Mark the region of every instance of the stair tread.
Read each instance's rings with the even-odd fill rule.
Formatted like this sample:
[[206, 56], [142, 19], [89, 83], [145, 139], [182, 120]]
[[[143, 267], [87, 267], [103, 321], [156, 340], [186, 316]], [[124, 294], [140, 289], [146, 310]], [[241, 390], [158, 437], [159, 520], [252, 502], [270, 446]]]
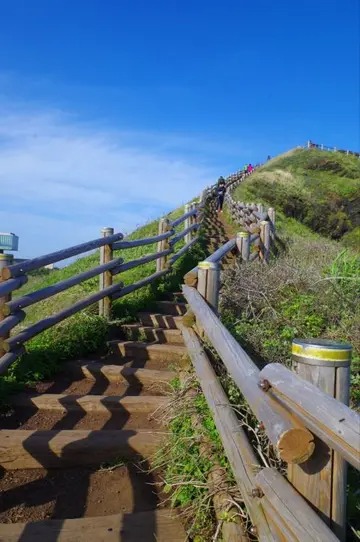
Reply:
[[33, 407], [41, 409], [56, 410], [60, 410], [65, 413], [71, 410], [78, 410], [88, 412], [107, 412], [112, 410], [144, 412], [150, 411], [164, 405], [168, 402], [168, 398], [163, 396], [149, 395], [133, 395], [129, 396], [117, 395], [90, 395], [68, 394], [55, 394], [45, 393], [39, 394], [31, 392], [18, 394], [13, 396], [11, 401], [13, 406], [20, 407]]
[[164, 344], [156, 343], [152, 343], [140, 341], [130, 341], [118, 339], [110, 341], [109, 340], [109, 344], [113, 345], [117, 345], [122, 346], [120, 345], [128, 346], [134, 349], [143, 350], [141, 349], [163, 352], [161, 351], [168, 352], [181, 353], [185, 353], [187, 350], [185, 346], [181, 345], [165, 343]]
[[17, 542], [21, 540], [28, 542], [40, 542], [48, 540], [57, 540], [57, 542], [87, 542], [91, 540], [102, 542], [146, 542], [153, 540], [159, 542], [185, 542], [186, 538], [184, 529], [178, 517], [171, 511], [165, 509], [84, 518], [68, 519], [53, 519], [27, 523], [0, 524], [0, 538], [9, 542]]
[[148, 428], [149, 429], [125, 430], [88, 430], [80, 429], [48, 430], [31, 430], [19, 429], [11, 430], [5, 429], [1, 430], [0, 465], [7, 470], [30, 468], [60, 468], [64, 466], [79, 466], [99, 464], [104, 461], [108, 461], [117, 457], [132, 457], [139, 454], [147, 458], [156, 451], [165, 433]]
[[131, 386], [139, 386], [148, 383], [156, 383], [169, 382], [177, 376], [175, 371], [129, 367], [124, 367], [120, 365], [111, 364], [107, 364], [102, 361], [91, 361], [87, 362], [81, 362], [77, 364], [70, 363], [67, 370], [77, 371], [81, 371], [85, 378], [94, 380], [98, 377], [103, 377], [110, 381], [125, 381]]

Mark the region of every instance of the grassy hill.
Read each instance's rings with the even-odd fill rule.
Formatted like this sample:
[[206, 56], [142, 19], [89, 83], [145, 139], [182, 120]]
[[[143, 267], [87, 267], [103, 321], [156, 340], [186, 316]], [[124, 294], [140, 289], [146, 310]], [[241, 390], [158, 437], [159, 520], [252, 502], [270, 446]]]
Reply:
[[252, 176], [239, 186], [235, 192], [236, 199], [248, 201], [263, 201], [273, 206], [278, 210], [282, 210], [285, 216], [297, 219], [317, 232], [335, 239], [342, 239], [347, 246], [360, 247], [360, 161], [358, 157], [348, 155], [338, 152], [328, 152], [315, 149], [295, 149], [269, 161], [255, 172]]

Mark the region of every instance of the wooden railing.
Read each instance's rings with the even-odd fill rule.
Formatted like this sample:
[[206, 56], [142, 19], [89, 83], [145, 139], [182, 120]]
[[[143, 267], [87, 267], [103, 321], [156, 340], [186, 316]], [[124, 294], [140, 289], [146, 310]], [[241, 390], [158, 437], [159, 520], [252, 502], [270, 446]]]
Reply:
[[313, 142], [309, 139], [304, 147], [305, 148], [309, 148], [307, 149], [314, 148], [331, 152], [339, 152], [348, 155], [352, 155], [360, 158], [360, 154], [359, 152], [355, 152], [353, 151], [340, 149], [336, 147], [332, 147], [322, 144], [317, 144]]
[[[10, 365], [25, 352], [25, 346], [28, 341], [40, 333], [99, 301], [99, 315], [110, 318], [112, 301], [120, 298], [162, 277], [170, 271], [172, 265], [198, 240], [197, 233], [200, 226], [204, 201], [199, 202], [186, 206], [185, 213], [175, 220], [161, 219], [159, 225], [159, 235], [138, 240], [126, 240], [121, 233], [115, 233], [111, 227], [103, 229], [101, 238], [16, 264], [3, 267], [0, 271], [0, 374], [4, 374]], [[100, 249], [100, 265], [54, 284], [12, 299], [12, 293], [28, 282], [28, 273], [41, 268], [46, 265], [84, 254], [95, 249]], [[26, 319], [25, 309], [39, 302], [47, 299], [87, 280], [96, 276], [100, 276], [100, 286], [98, 291], [64, 309], [22, 329], [17, 334], [11, 335], [11, 330]], [[113, 278], [125, 271], [152, 261], [157, 261], [156, 272], [145, 278], [127, 286], [119, 281], [115, 282]], [[155, 244], [157, 242], [157, 251], [131, 261], [124, 261], [122, 257], [127, 249], [142, 246]], [[186, 244], [175, 253], [176, 246], [183, 238]], [[178, 231], [180, 224], [184, 224], [184, 231]]]
[[[261, 541], [281, 540], [292, 541], [346, 541], [346, 481], [347, 463], [360, 470], [360, 416], [348, 407], [350, 382], [351, 346], [322, 340], [295, 340], [293, 346], [293, 371], [275, 362], [260, 370], [218, 318], [221, 260], [231, 251], [242, 261], [244, 248], [240, 235], [226, 243], [204, 261], [185, 275], [183, 290], [192, 317], [186, 321], [195, 323], [192, 328], [184, 327], [183, 336], [203, 392], [212, 413], [228, 459], [253, 525], [253, 531]], [[202, 342], [204, 336], [211, 344], [224, 364], [224, 369], [232, 378], [265, 432], [278, 457], [288, 465], [287, 477], [270, 467], [260, 449], [254, 450], [223, 389]], [[248, 211], [239, 217], [244, 228], [253, 224], [252, 217], [249, 224], [245, 219], [251, 212], [261, 223], [265, 217], [270, 224], [270, 239], [275, 233], [275, 212], [252, 204], [240, 207]], [[251, 239], [252, 234], [246, 231], [245, 239]]]

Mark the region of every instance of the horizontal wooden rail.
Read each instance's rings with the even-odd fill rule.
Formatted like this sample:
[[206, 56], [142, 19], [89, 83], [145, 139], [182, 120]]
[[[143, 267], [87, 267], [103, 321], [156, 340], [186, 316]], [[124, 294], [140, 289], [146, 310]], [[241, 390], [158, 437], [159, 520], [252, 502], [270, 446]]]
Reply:
[[6, 282], [0, 283], [0, 297], [4, 297], [11, 293], [13, 291], [20, 288], [25, 284], [28, 282], [28, 278], [26, 275], [22, 275], [18, 277], [4, 281]]
[[0, 322], [0, 336], [4, 336], [8, 333], [17, 325], [25, 319], [26, 315], [27, 314], [23, 311], [19, 310], [10, 316], [6, 317], [5, 319]]
[[287, 408], [291, 411], [315, 434], [331, 448], [337, 451], [345, 459], [360, 471], [360, 415], [344, 404], [322, 391], [316, 386], [303, 379], [279, 363], [273, 363], [267, 365], [259, 374], [259, 383], [266, 384], [262, 387], [273, 395]]
[[22, 275], [29, 272], [43, 267], [50, 264], [58, 262], [101, 247], [107, 244], [113, 243], [123, 238], [123, 234], [119, 233], [110, 236], [97, 239], [65, 249], [42, 256], [3, 268], [1, 272], [2, 279], [5, 280]]
[[[236, 244], [236, 240], [237, 239], [233, 238], [223, 245], [207, 258], [205, 261], [209, 262], [216, 263], [220, 262], [227, 254], [235, 248]], [[185, 274], [184, 279], [186, 285], [192, 286], [196, 286], [198, 272], [198, 268], [196, 265], [192, 270]]]
[[258, 383], [259, 370], [251, 359], [217, 317], [202, 297], [194, 288], [184, 285], [183, 292], [197, 320], [222, 360], [227, 369], [247, 401], [259, 421], [263, 423], [269, 438], [279, 456], [288, 463], [303, 463], [312, 455], [315, 446], [313, 436], [299, 421], [296, 417], [291, 415], [286, 409], [268, 394], [264, 394], [259, 388]]
[[169, 265], [172, 265], [182, 256], [198, 241], [198, 237], [195, 237], [190, 241], [175, 254], [169, 259]]
[[173, 228], [177, 227], [179, 225], [185, 221], [188, 218], [197, 214], [197, 210], [196, 208], [189, 211], [177, 219], [169, 223], [169, 226]]
[[4, 304], [3, 309], [3, 314], [8, 315], [14, 313], [20, 309], [30, 306], [36, 303], [53, 296], [98, 275], [119, 265], [124, 261], [121, 257], [104, 264], [96, 267], [49, 286], [25, 295]]
[[279, 525], [282, 536], [280, 540], [286, 540], [286, 542], [339, 542], [339, 540], [325, 523], [282, 475], [274, 469], [270, 468], [264, 468], [256, 475], [255, 480], [259, 490], [260, 499], [266, 510], [270, 512], [269, 516], [275, 525]]
[[125, 296], [134, 291], [145, 286], [162, 277], [168, 273], [170, 269], [166, 269], [161, 271], [158, 271], [147, 277], [135, 283], [128, 285], [124, 287], [118, 292], [113, 295], [113, 300], [115, 300]]
[[7, 370], [21, 355], [25, 354], [25, 348], [26, 347], [22, 346], [16, 350], [12, 352], [7, 353], [4, 355], [0, 357], [0, 375], [1, 375], [5, 374]]
[[273, 538], [266, 518], [260, 502], [253, 493], [256, 486], [254, 478], [256, 473], [261, 467], [245, 433], [239, 424], [239, 420], [234, 412], [209, 360], [193, 330], [183, 327], [183, 337], [200, 384], [210, 410], [212, 414], [222, 442], [243, 499], [245, 503], [253, 524], [257, 526], [259, 540], [267, 541], [278, 540]]
[[53, 315], [47, 317], [23, 330], [18, 334], [8, 339], [0, 339], [0, 348], [6, 352], [13, 352], [20, 346], [35, 336], [49, 328], [73, 315], [91, 305], [97, 302], [104, 297], [112, 295], [123, 287], [123, 283], [118, 283], [93, 294], [82, 300], [76, 302], [71, 306]]
[[112, 275], [118, 275], [118, 274], [145, 264], [158, 259], [165, 256], [169, 255], [174, 250], [170, 249], [167, 249], [160, 252], [149, 254], [135, 260], [123, 263], [112, 270]]
[[170, 246], [173, 246], [186, 236], [189, 233], [198, 229], [200, 225], [196, 223], [191, 225], [187, 228], [173, 237], [169, 242]]
[[[142, 239], [132, 240], [126, 241], [126, 240], [113, 243], [112, 247], [114, 251], [117, 250], [124, 250], [141, 246], [149, 245], [150, 244], [154, 244], [162, 240], [164, 240], [170, 237], [174, 234], [174, 230], [170, 230], [166, 232], [159, 235], [154, 236]], [[109, 240], [109, 237], [105, 238]]]

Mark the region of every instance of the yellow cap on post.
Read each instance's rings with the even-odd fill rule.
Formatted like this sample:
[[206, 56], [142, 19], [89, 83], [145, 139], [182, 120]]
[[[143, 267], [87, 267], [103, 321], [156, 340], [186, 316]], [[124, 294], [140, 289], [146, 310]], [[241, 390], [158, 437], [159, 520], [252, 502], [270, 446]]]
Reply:
[[342, 343], [325, 339], [294, 339], [292, 345], [292, 353], [298, 360], [302, 359], [307, 360], [312, 360], [315, 362], [347, 363], [349, 364], [351, 360], [352, 350], [352, 346], [346, 343]]
[[237, 234], [238, 237], [247, 237], [249, 236], [249, 232], [243, 231], [239, 232]]
[[203, 261], [198, 263], [198, 268], [201, 269], [208, 269], [215, 268], [217, 265], [217, 263], [208, 261]]

